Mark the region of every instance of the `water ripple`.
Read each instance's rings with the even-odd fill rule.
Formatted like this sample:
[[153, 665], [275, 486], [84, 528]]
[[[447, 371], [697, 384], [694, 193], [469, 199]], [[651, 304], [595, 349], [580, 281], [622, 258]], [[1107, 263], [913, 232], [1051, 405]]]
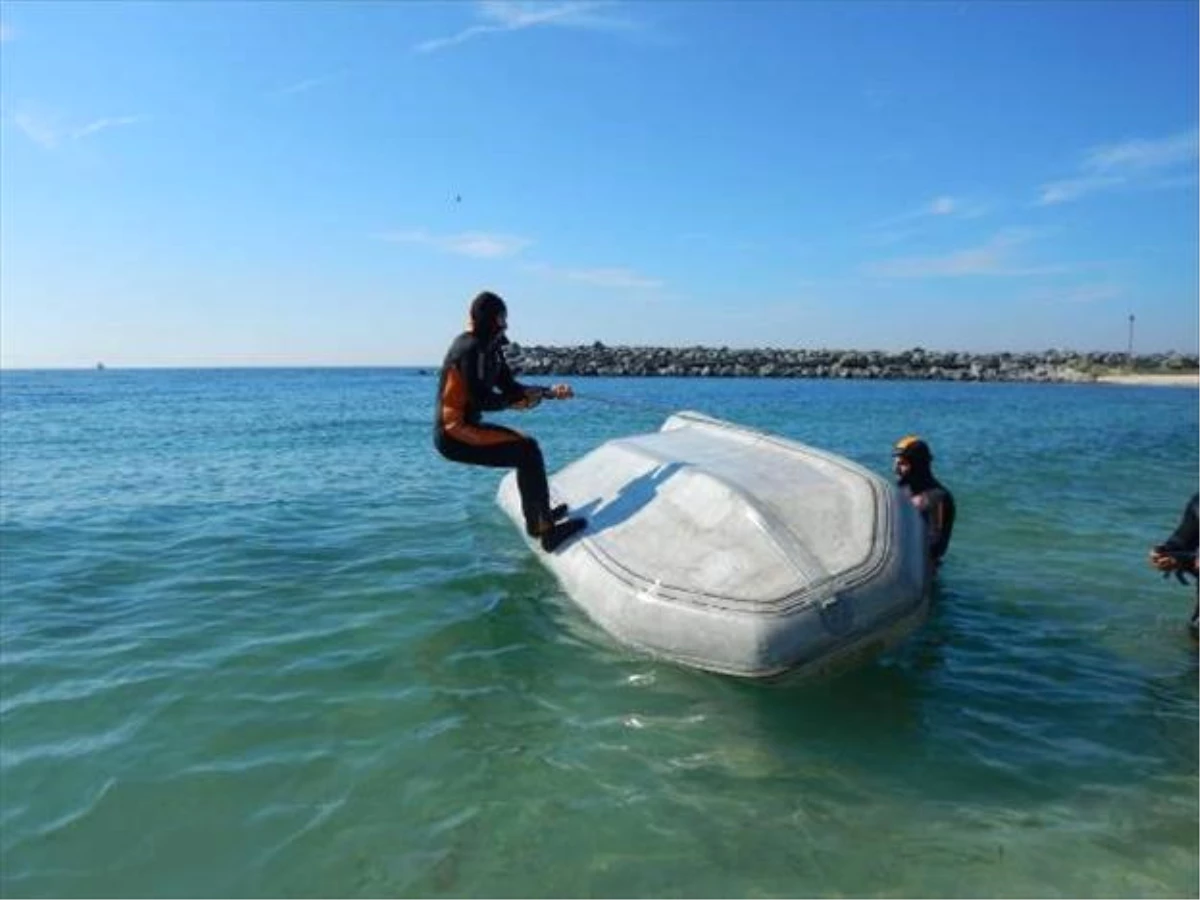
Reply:
[[[1145, 571], [1144, 548], [1172, 526], [1195, 474], [1197, 415], [1193, 399], [1006, 386], [628, 381], [594, 386], [712, 412], [816, 442], [883, 470], [890, 441], [919, 413], [938, 443], [962, 516], [928, 627], [869, 668], [818, 685], [753, 686], [664, 664], [615, 645], [572, 606], [493, 503], [496, 474], [443, 464], [427, 445], [430, 380], [389, 372], [131, 373], [97, 383], [66, 374], [28, 375], [0, 393], [0, 612], [0, 892], [12, 896], [753, 895], [979, 895], [1195, 896], [1198, 874], [1196, 655], [1178, 630], [1194, 598]], [[659, 423], [640, 411], [597, 416], [582, 404], [545, 411], [536, 429], [552, 467], [610, 437]], [[1132, 465], [1151, 459], [1163, 477], [1141, 494], [1111, 491]]]

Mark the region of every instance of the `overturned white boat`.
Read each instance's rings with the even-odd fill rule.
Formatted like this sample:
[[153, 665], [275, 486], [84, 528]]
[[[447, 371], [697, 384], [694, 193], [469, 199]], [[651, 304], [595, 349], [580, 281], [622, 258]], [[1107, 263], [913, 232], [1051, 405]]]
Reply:
[[[769, 677], [796, 670], [803, 674], [851, 665], [899, 642], [927, 617], [929, 571], [924, 524], [916, 510], [883, 478], [844, 458], [792, 441], [687, 411], [670, 416], [659, 431], [610, 441], [559, 471], [551, 480], [552, 497], [588, 519], [588, 529], [550, 555], [531, 543], [571, 597], [597, 623], [621, 642], [686, 665], [739, 676]], [[525, 534], [514, 473], [501, 481], [496, 500]]]

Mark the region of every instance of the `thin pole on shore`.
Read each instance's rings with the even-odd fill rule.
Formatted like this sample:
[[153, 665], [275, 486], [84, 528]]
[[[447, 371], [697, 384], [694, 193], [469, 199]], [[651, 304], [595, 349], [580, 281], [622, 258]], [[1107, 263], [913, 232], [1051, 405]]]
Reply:
[[1128, 320], [1129, 324], [1127, 358], [1127, 366], [1132, 373], [1134, 367], [1133, 360], [1133, 350], [1134, 330], [1135, 316], [1131, 313]]

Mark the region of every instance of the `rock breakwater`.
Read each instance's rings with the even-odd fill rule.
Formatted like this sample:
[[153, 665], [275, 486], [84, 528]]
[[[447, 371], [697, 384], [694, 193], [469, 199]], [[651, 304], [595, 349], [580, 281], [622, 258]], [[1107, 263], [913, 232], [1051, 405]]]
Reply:
[[755, 349], [607, 346], [598, 342], [581, 346], [526, 346], [513, 343], [507, 351], [511, 367], [525, 375], [748, 377], [1033, 382], [1092, 382], [1100, 375], [1121, 372], [1180, 374], [1196, 371], [1200, 361], [1195, 357], [1176, 353], [1135, 356], [1131, 364], [1124, 353], [1051, 350], [1034, 353], [974, 353], [915, 349], [897, 352], [812, 349]]

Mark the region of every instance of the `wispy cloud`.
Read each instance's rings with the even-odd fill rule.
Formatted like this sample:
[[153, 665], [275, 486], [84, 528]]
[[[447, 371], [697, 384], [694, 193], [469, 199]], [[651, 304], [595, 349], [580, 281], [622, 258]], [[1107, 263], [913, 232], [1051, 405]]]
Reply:
[[12, 118], [13, 124], [29, 139], [47, 149], [53, 149], [58, 146], [61, 138], [61, 133], [53, 123], [41, 117], [27, 113], [15, 113]]
[[107, 130], [137, 124], [148, 120], [148, 117], [139, 115], [131, 116], [106, 117], [94, 120], [81, 126], [71, 127], [64, 126], [56, 118], [23, 111], [12, 115], [12, 122], [27, 138], [50, 151], [69, 141], [77, 141], [85, 139]]
[[1127, 188], [1159, 188], [1195, 184], [1188, 174], [1181, 177], [1182, 170], [1194, 168], [1200, 152], [1200, 128], [1193, 129], [1155, 140], [1135, 139], [1093, 148], [1085, 153], [1078, 172], [1075, 176], [1042, 185], [1037, 205], [1047, 206], [1069, 202], [1099, 191]]
[[501, 259], [515, 256], [533, 244], [532, 240], [517, 236], [496, 233], [478, 232], [467, 232], [445, 235], [434, 235], [423, 229], [388, 232], [377, 235], [378, 239], [391, 243], [420, 245], [455, 254], [480, 259]]
[[1083, 304], [1119, 298], [1125, 294], [1125, 290], [1119, 285], [1108, 283], [1099, 283], [1060, 288], [1043, 288], [1030, 293], [1027, 298], [1038, 302]]
[[1197, 187], [1200, 182], [1200, 174], [1195, 172], [1185, 173], [1185, 174], [1157, 179], [1147, 185], [1148, 189], [1165, 189], [1187, 187]]
[[876, 246], [889, 246], [902, 243], [916, 237], [939, 221], [958, 221], [976, 219], [988, 214], [992, 210], [988, 204], [979, 199], [943, 194], [931, 198], [917, 207], [874, 223], [870, 227], [867, 242]]
[[1096, 191], [1119, 186], [1125, 183], [1125, 178], [1102, 176], [1087, 176], [1078, 178], [1063, 180], [1046, 184], [1042, 187], [1038, 205], [1046, 206], [1069, 202]]
[[108, 117], [95, 120], [71, 132], [70, 137], [75, 140], [79, 140], [109, 129], [137, 124], [146, 121], [148, 117], [139, 115], [133, 116]]
[[664, 284], [661, 280], [645, 276], [626, 268], [562, 268], [543, 263], [531, 263], [523, 267], [525, 270], [546, 276], [607, 288], [652, 290], [660, 288]]
[[414, 46], [415, 52], [428, 53], [463, 43], [474, 38], [494, 34], [550, 27], [566, 29], [601, 31], [630, 31], [640, 27], [636, 20], [614, 14], [609, 10], [618, 5], [610, 0], [565, 0], [556, 3], [534, 2], [519, 2], [515, 0], [483, 0], [474, 4], [477, 22], [452, 35], [424, 41]]
[[11, 26], [4, 22], [0, 21], [0, 43], [8, 42], [14, 40], [16, 36], [16, 30]]
[[1159, 168], [1195, 161], [1200, 145], [1200, 128], [1194, 128], [1189, 131], [1158, 140], [1145, 140], [1137, 139], [1093, 149], [1088, 154], [1084, 165], [1086, 169], [1101, 171], [1136, 171]]
[[929, 204], [927, 210], [928, 214], [933, 215], [951, 215], [959, 206], [959, 201], [952, 197], [948, 196], [940, 196], [933, 199]]
[[319, 87], [329, 84], [345, 74], [344, 70], [324, 75], [303, 79], [265, 93], [269, 97], [285, 97], [305, 93]]
[[897, 225], [914, 223], [921, 220], [941, 218], [972, 219], [988, 214], [989, 206], [978, 200], [943, 194], [932, 198], [916, 208], [878, 222], [874, 227], [893, 230]]
[[1016, 260], [1017, 248], [1029, 242], [1034, 237], [1030, 231], [1010, 230], [998, 234], [983, 245], [940, 256], [895, 258], [867, 265], [866, 274], [874, 277], [899, 279], [968, 277], [973, 276], [996, 276], [1013, 277], [1060, 274], [1073, 270], [1069, 265], [1028, 265]]

